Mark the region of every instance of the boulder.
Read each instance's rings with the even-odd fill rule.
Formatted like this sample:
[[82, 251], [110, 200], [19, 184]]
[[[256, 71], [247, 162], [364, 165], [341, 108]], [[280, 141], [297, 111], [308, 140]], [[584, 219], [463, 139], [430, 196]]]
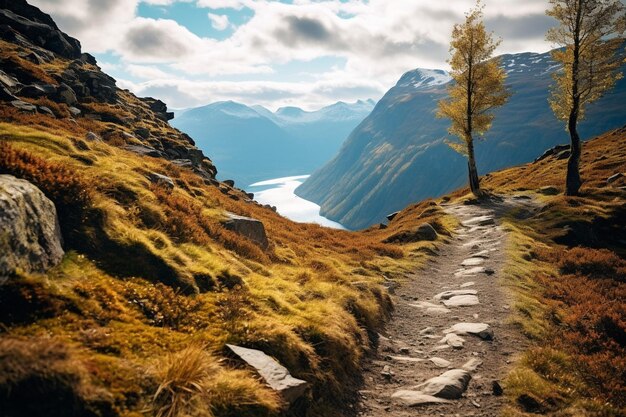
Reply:
[[542, 155], [535, 159], [533, 163], [536, 163], [548, 157], [553, 155], [557, 155], [566, 150], [569, 152], [570, 148], [570, 145], [558, 145], [545, 151]]
[[80, 116], [81, 112], [81, 110], [75, 107], [71, 106], [68, 109], [70, 113], [73, 117], [77, 117]]
[[102, 140], [100, 137], [100, 136], [93, 132], [87, 132], [86, 136], [85, 134], [85, 139], [89, 141], [101, 142]]
[[0, 25], [5, 25], [17, 32], [33, 44], [49, 50], [58, 54], [66, 58], [76, 58], [80, 56], [81, 52], [81, 46], [79, 41], [61, 32], [49, 16], [35, 7], [29, 5], [23, 0], [1, 1], [0, 14]]
[[56, 116], [53, 111], [49, 108], [45, 106], [38, 106], [38, 109], [40, 113], [45, 114], [51, 117], [56, 118]]
[[39, 189], [30, 182], [7, 175], [0, 175], [0, 277], [5, 277], [14, 274], [18, 269], [27, 272], [43, 272], [49, 268], [58, 264], [64, 255], [61, 233], [55, 206]]
[[230, 187], [234, 187], [235, 183], [233, 180], [227, 179], [228, 180], [224, 180], [223, 183]]
[[269, 244], [263, 223], [259, 220], [238, 215], [228, 212], [226, 213], [227, 219], [222, 222], [222, 223], [225, 228], [243, 236], [251, 240], [252, 241], [264, 250], [268, 248]]
[[65, 83], [61, 83], [56, 92], [56, 99], [60, 102], [68, 104], [70, 106], [72, 106], [78, 102], [76, 94], [72, 88]]
[[288, 370], [274, 359], [263, 352], [259, 350], [251, 349], [229, 344], [225, 345], [231, 352], [250, 366], [261, 376], [270, 387], [281, 395], [287, 402], [292, 403], [304, 394], [308, 385], [306, 381], [295, 378], [290, 374]]
[[5, 73], [4, 71], [0, 70], [0, 84], [7, 88], [12, 89], [17, 87], [20, 85], [19, 81], [15, 78]]
[[147, 175], [148, 179], [153, 183], [164, 187], [170, 189], [174, 189], [175, 185], [174, 181], [170, 177], [154, 172], [151, 173]]
[[559, 191], [557, 187], [553, 186], [546, 186], [542, 187], [537, 191], [541, 194], [551, 196], [558, 195], [559, 193]]
[[155, 148], [143, 145], [127, 145], [123, 147], [123, 148], [127, 150], [141, 155], [155, 157], [161, 157], [162, 153], [155, 149]]
[[444, 373], [441, 375], [430, 379], [414, 388], [423, 394], [446, 399], [459, 399], [465, 391], [471, 379], [471, 375], [468, 371], [461, 369], [454, 369]]
[[435, 229], [428, 223], [424, 223], [410, 231], [405, 231], [399, 232], [385, 239], [385, 243], [395, 243], [393, 242], [405, 243], [423, 241], [433, 241], [437, 239], [437, 233]]

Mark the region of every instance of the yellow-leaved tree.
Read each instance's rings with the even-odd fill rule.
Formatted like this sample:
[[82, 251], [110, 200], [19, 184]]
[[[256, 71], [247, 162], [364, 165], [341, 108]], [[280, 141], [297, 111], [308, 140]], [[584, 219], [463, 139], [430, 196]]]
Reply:
[[475, 135], [481, 136], [490, 129], [494, 116], [492, 110], [505, 104], [509, 96], [504, 84], [506, 75], [498, 59], [491, 58], [500, 41], [494, 41], [492, 34], [486, 31], [483, 21], [482, 7], [479, 0], [475, 8], [466, 14], [464, 23], [453, 26], [450, 49], [451, 57], [449, 61], [451, 68], [451, 75], [454, 81], [448, 88], [449, 98], [439, 101], [437, 116], [451, 119], [451, 126], [448, 130], [450, 134], [457, 136], [461, 141], [449, 141], [448, 144], [457, 151], [467, 156], [468, 160], [469, 183], [472, 193], [477, 196], [481, 195], [478, 173], [476, 167], [474, 144]]
[[555, 83], [552, 89], [550, 104], [557, 118], [565, 121], [571, 142], [571, 153], [567, 164], [566, 195], [577, 195], [582, 184], [579, 169], [582, 145], [577, 129], [578, 121], [584, 117], [585, 106], [601, 97], [608, 90], [623, 76], [619, 70], [621, 64], [625, 62], [623, 45], [624, 39], [619, 37], [626, 29], [626, 19], [624, 13], [624, 5], [618, 0], [550, 0], [551, 8], [545, 12], [558, 21], [559, 26], [549, 29], [545, 39], [562, 47], [552, 53], [553, 59], [562, 65], [562, 69], [555, 74]]

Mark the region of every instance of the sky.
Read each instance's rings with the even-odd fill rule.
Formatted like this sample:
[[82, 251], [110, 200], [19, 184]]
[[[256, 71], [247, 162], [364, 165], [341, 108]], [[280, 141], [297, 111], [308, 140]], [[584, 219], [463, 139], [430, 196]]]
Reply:
[[[446, 68], [452, 24], [461, 22], [475, 1], [469, 0], [29, 0], [51, 15], [63, 31], [80, 40], [85, 51], [93, 54], [104, 71], [116, 78], [119, 87], [129, 89], [138, 95], [158, 97], [172, 108], [180, 109], [194, 107], [217, 101], [231, 100], [250, 105], [259, 104], [274, 110], [282, 106], [296, 106], [311, 110], [340, 101], [352, 102], [361, 99], [378, 99], [393, 86], [404, 72], [417, 68]], [[544, 52], [552, 48], [544, 39], [545, 32], [555, 22], [545, 15], [548, 0], [485, 0], [485, 26], [503, 40], [496, 53]]]

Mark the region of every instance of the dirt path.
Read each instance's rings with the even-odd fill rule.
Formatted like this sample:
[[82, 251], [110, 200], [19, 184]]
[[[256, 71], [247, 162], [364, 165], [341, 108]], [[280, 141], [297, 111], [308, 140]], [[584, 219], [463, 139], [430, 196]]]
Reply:
[[505, 249], [507, 234], [500, 225], [500, 215], [515, 206], [530, 205], [526, 200], [511, 199], [502, 202], [485, 205], [447, 205], [444, 209], [462, 222], [447, 245], [421, 270], [417, 272], [395, 292], [396, 311], [383, 336], [376, 356], [366, 366], [365, 381], [357, 408], [358, 416], [497, 416], [503, 402], [498, 383], [505, 376], [513, 355], [524, 346], [524, 339], [507, 321], [511, 300], [499, 284], [505, 260]]

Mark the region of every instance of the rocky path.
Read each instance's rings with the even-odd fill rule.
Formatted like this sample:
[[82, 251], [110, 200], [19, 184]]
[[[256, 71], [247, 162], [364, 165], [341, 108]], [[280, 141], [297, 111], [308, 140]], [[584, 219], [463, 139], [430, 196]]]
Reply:
[[506, 256], [504, 252], [507, 235], [500, 225], [499, 216], [513, 206], [527, 204], [514, 199], [488, 205], [449, 205], [444, 209], [462, 222], [449, 243], [421, 270], [417, 272], [396, 291], [396, 313], [381, 337], [377, 355], [366, 366], [365, 381], [356, 410], [358, 416], [497, 416], [503, 400], [500, 382], [505, 375], [513, 354], [522, 349], [524, 340], [507, 321], [511, 299], [499, 284]]

